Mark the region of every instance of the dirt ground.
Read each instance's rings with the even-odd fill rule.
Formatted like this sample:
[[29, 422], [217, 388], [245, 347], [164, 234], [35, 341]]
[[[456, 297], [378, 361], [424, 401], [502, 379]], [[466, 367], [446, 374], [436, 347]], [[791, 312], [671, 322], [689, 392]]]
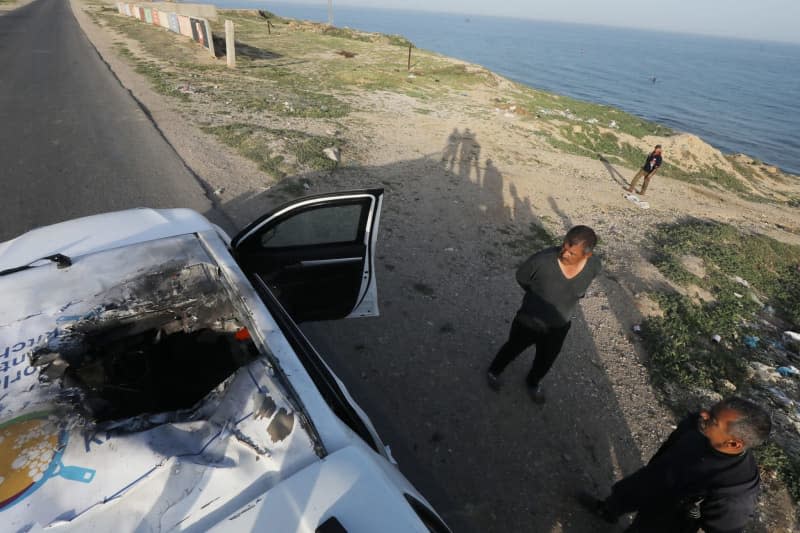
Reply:
[[[764, 207], [727, 194], [656, 175], [646, 197], [652, 207], [643, 210], [622, 197], [622, 187], [636, 171], [593, 159], [558, 153], [533, 133], [537, 125], [491, 105], [493, 94], [475, 91], [419, 114], [419, 103], [399, 94], [377, 92], [360, 96], [356, 111], [344, 119], [357, 132], [357, 162], [344, 149], [342, 165], [336, 171], [296, 176], [313, 193], [360, 187], [382, 187], [386, 190], [377, 257], [381, 318], [307, 326], [308, 333], [386, 438], [405, 473], [457, 531], [498, 531], [575, 532], [623, 530], [599, 523], [577, 506], [572, 496], [583, 488], [604, 495], [615, 480], [642, 465], [674, 426], [673, 416], [650, 385], [644, 354], [631, 330], [648, 304], [641, 293], [667, 283], [646, 259], [645, 233], [656, 224], [693, 216], [727, 222], [797, 244], [800, 219], [793, 208]], [[485, 368], [504, 340], [522, 295], [514, 280], [514, 268], [532, 251], [521, 243], [531, 232], [533, 222], [558, 235], [573, 224], [590, 224], [601, 238], [600, 252], [605, 268], [578, 309], [564, 351], [544, 383], [549, 400], [543, 407], [532, 404], [522, 384], [532, 354], [525, 354], [506, 371], [502, 391], [493, 393], [485, 383]], [[200, 129], [113, 52], [113, 43], [122, 39], [95, 26], [83, 12], [78, 0], [71, 1], [78, 20], [104, 60], [201, 182], [213, 202], [230, 216], [229, 231], [241, 226], [276, 203], [269, 191], [275, 181]], [[793, 531], [792, 508], [784, 493], [768, 499], [774, 508], [754, 531]], [[665, 159], [678, 158], [679, 145], [666, 144]], [[683, 144], [696, 142], [686, 135]]]

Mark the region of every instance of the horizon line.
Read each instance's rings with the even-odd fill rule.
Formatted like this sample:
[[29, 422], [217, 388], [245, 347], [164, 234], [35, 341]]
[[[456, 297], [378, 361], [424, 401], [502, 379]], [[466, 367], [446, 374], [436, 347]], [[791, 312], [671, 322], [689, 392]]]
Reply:
[[[538, 22], [567, 24], [629, 30], [658, 32], [659, 33], [717, 38], [761, 43], [778, 44], [800, 46], [800, 40], [793, 41], [780, 39], [760, 37], [750, 37], [718, 33], [701, 33], [683, 30], [635, 26], [616, 25], [596, 22], [585, 22], [570, 20], [543, 18], [539, 18], [523, 15], [514, 15], [502, 14], [492, 15], [481, 13], [477, 13], [449, 11], [443, 11], [432, 9], [376, 6], [348, 3], [339, 6], [349, 8], [359, 8], [375, 10], [414, 12], [473, 17], [481, 17], [501, 19], [524, 20]], [[307, 1], [293, 2], [286, 0], [277, 0], [274, 4], [321, 8], [326, 7], [321, 0], [317, 3], [311, 3]], [[258, 3], [257, 0], [241, 0], [248, 3]], [[336, 4], [334, 5], [334, 23], [335, 19]], [[223, 0], [231, 3], [237, 0]]]

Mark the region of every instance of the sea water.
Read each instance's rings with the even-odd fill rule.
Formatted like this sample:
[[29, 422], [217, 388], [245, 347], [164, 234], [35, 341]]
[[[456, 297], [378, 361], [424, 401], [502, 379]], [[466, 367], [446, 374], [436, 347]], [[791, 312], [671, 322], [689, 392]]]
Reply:
[[[474, 63], [529, 86], [593, 102], [611, 105], [680, 131], [692, 132], [726, 153], [742, 152], [800, 176], [800, 45], [531, 20], [371, 8], [334, 7], [334, 25], [375, 32], [403, 35], [419, 47]], [[307, 5], [239, 0], [215, 0], [217, 7], [267, 9], [280, 16], [323, 22], [328, 18], [327, 4]]]

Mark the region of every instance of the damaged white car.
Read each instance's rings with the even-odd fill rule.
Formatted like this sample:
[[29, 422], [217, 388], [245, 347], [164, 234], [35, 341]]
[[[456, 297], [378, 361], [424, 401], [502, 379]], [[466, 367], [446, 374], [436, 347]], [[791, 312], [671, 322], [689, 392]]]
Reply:
[[37, 229], [0, 245], [0, 417], [0, 521], [3, 531], [171, 531], [366, 532], [449, 531], [439, 517], [397, 469], [371, 423], [295, 324], [299, 321], [376, 315], [378, 310], [373, 258], [383, 191], [364, 190], [302, 198], [258, 219], [233, 239], [195, 211], [138, 209], [93, 216]]

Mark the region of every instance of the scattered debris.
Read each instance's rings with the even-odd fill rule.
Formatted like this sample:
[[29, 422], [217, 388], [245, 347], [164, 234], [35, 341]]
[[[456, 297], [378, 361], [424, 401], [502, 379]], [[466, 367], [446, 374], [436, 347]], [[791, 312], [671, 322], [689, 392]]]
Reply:
[[751, 335], [746, 335], [743, 339], [744, 344], [749, 348], [753, 349], [757, 347], [759, 343], [760, 339], [759, 337]]
[[784, 331], [783, 338], [784, 342], [789, 343], [800, 343], [800, 333], [795, 332], [791, 331]]
[[223, 194], [225, 190], [225, 187], [220, 187], [216, 189], [213, 192], [214, 195], [219, 196]]
[[627, 199], [635, 204], [642, 209], [649, 209], [650, 207], [649, 203], [641, 200], [634, 194], [626, 193], [622, 195]]
[[633, 332], [638, 333], [642, 332], [641, 331], [641, 326], [638, 324], [634, 324], [632, 327]]
[[745, 287], [749, 288], [750, 286], [749, 282], [738, 276], [733, 276], [731, 279]]
[[333, 161], [338, 164], [341, 159], [341, 150], [337, 147], [329, 147], [324, 149], [323, 150], [323, 154], [329, 159]]
[[800, 371], [796, 367], [789, 365], [791, 366], [781, 366], [776, 369], [779, 374], [783, 377], [792, 377], [800, 374]]
[[770, 387], [766, 390], [771, 393], [771, 399], [778, 405], [784, 407], [791, 408], [794, 404], [793, 400], [787, 397], [781, 390], [774, 387]]
[[711, 340], [716, 343], [720, 343], [722, 339], [720, 335], [718, 334], [714, 334], [713, 336], [712, 334]]

